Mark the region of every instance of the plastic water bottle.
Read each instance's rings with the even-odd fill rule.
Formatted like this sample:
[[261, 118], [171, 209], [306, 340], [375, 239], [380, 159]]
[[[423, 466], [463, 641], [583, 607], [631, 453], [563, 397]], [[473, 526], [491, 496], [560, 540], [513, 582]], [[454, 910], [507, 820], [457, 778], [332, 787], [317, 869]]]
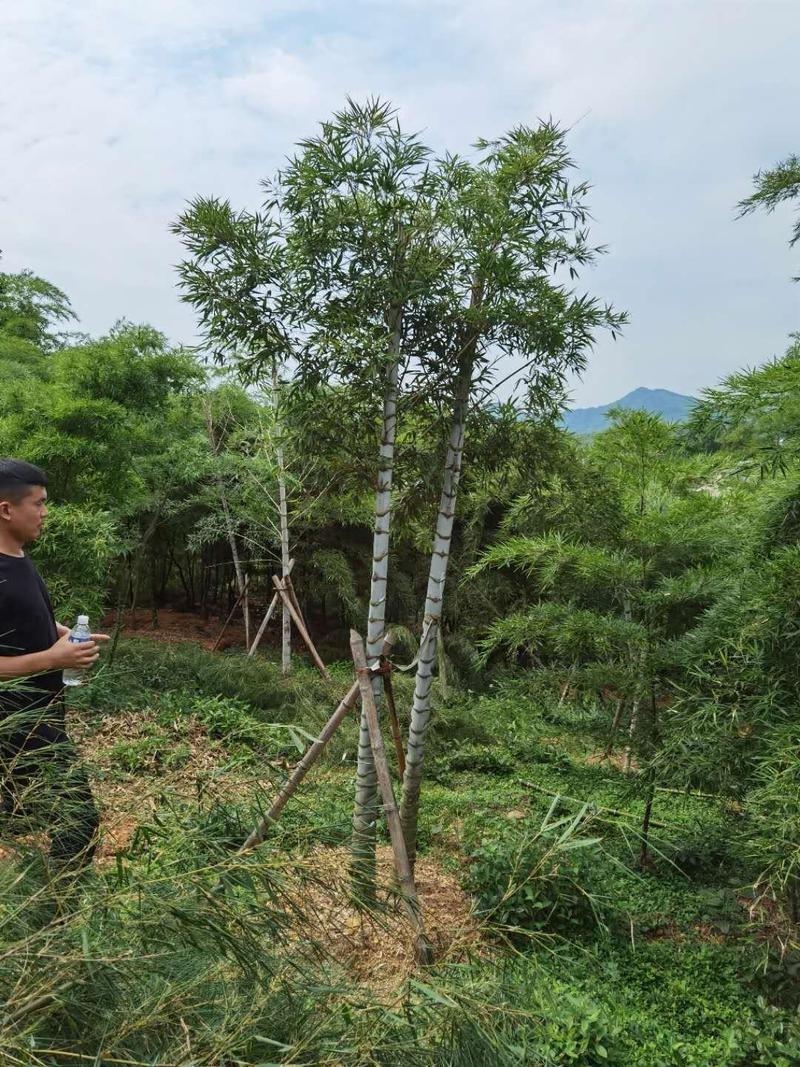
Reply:
[[[91, 632], [89, 628], [89, 617], [85, 615], [78, 615], [76, 626], [72, 629], [69, 639], [69, 643], [85, 642], [91, 640]], [[72, 668], [63, 670], [63, 684], [66, 686], [77, 686], [83, 684], [85, 669]]]

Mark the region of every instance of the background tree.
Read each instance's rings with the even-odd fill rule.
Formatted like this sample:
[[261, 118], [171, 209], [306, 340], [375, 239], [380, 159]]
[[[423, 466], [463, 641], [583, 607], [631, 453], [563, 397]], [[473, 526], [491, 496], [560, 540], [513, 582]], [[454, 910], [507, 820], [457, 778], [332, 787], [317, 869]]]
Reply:
[[54, 328], [77, 318], [67, 296], [52, 283], [35, 275], [29, 269], [15, 274], [0, 272], [0, 334], [26, 341], [45, 351], [51, 351], [60, 346], [67, 335], [62, 332], [54, 332]]
[[[800, 196], [800, 157], [791, 155], [771, 169], [758, 172], [753, 179], [755, 191], [749, 196], [738, 203], [740, 217], [750, 214], [761, 208], [771, 214], [778, 205], [796, 199]], [[792, 229], [792, 236], [789, 243], [792, 247], [800, 238], [800, 217]]]

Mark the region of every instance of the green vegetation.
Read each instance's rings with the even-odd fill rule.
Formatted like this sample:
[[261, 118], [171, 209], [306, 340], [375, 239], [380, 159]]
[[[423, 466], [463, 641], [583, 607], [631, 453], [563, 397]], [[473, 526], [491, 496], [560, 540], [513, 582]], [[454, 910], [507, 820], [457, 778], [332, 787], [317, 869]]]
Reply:
[[[621, 328], [625, 317], [574, 287], [591, 262], [586, 183], [576, 179], [563, 132], [550, 122], [479, 144], [476, 159], [436, 158], [381, 104], [349, 105], [306, 142], [254, 214], [215, 198], [194, 201], [176, 224], [187, 253], [179, 276], [203, 330], [205, 353], [176, 349], [152, 327], [121, 322], [101, 339], [63, 332], [75, 315], [64, 293], [33, 274], [0, 274], [0, 451], [45, 467], [54, 508], [34, 553], [64, 622], [81, 610], [106, 615], [116, 642], [90, 683], [72, 695], [71, 720], [103, 812], [104, 838], [94, 870], [76, 883], [54, 876], [33, 828], [0, 824], [0, 1052], [9, 1065], [350, 1064], [788, 1067], [800, 1061], [800, 750], [800, 351], [794, 338], [783, 358], [732, 375], [704, 394], [681, 425], [642, 410], [612, 410], [606, 429], [583, 441], [559, 425], [567, 375], [583, 367], [598, 330]], [[373, 752], [357, 711], [347, 717], [259, 849], [237, 852], [353, 683], [349, 627], [367, 636], [373, 661], [388, 627], [395, 632], [393, 685], [407, 767], [391, 771], [436, 962], [415, 968], [374, 788]], [[314, 671], [296, 634], [292, 658], [277, 619], [252, 657], [245, 654], [291, 552], [295, 592], [331, 679]], [[744, 211], [794, 196], [792, 161], [764, 175]], [[497, 402], [499, 354], [518, 368], [520, 402]], [[228, 647], [209, 648], [233, 608]], [[353, 893], [354, 866], [372, 891]]]

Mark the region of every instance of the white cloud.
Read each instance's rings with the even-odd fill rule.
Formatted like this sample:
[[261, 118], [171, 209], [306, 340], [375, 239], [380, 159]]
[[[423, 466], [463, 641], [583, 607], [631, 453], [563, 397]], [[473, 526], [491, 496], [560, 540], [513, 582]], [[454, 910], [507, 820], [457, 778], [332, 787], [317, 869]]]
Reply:
[[733, 223], [733, 204], [748, 191], [751, 172], [799, 148], [800, 71], [794, 57], [800, 10], [794, 3], [658, 2], [483, 0], [357, 0], [353, 3], [186, 0], [32, 0], [7, 7], [0, 55], [5, 97], [0, 119], [0, 241], [6, 270], [29, 266], [68, 290], [89, 331], [103, 330], [120, 315], [150, 320], [179, 340], [192, 336], [192, 317], [176, 298], [172, 266], [181, 250], [167, 229], [185, 201], [198, 193], [215, 193], [252, 206], [259, 199], [259, 183], [347, 94], [387, 96], [398, 105], [406, 126], [426, 129], [436, 148], [466, 149], [473, 140], [550, 113], [573, 129], [570, 140], [582, 171], [592, 182], [596, 233], [612, 250], [586, 284], [631, 311], [632, 322], [622, 343], [603, 342], [577, 395], [584, 402], [602, 402], [639, 383], [694, 390], [732, 367], [771, 355], [797, 321], [796, 256], [787, 251], [788, 214]]

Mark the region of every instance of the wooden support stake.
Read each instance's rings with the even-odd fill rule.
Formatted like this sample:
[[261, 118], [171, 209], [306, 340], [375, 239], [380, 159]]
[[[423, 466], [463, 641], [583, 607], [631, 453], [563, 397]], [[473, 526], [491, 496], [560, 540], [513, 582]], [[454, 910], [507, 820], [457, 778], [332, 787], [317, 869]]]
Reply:
[[309, 631], [293, 585], [293, 583], [289, 575], [282, 579], [296, 612], [300, 619], [306, 631]]
[[283, 786], [266, 814], [239, 849], [239, 853], [244, 853], [260, 845], [265, 839], [271, 826], [277, 819], [287, 802], [295, 792], [310, 769], [317, 761], [331, 738], [349, 711], [355, 706], [359, 692], [359, 685], [356, 681], [338, 706], [320, 733], [319, 737], [311, 745], [295, 768], [292, 774]]
[[[252, 645], [248, 653], [248, 658], [253, 657], [261, 641], [277, 605], [279, 601], [279, 594], [275, 592], [263, 620], [255, 637]], [[289, 574], [294, 566], [294, 559], [291, 559], [289, 565]]]
[[383, 683], [390, 724], [400, 776], [403, 777], [405, 773], [405, 755], [394, 695], [391, 672], [392, 668], [388, 658], [394, 641], [394, 635], [390, 632], [385, 639], [381, 659], [381, 666], [383, 670]]
[[295, 608], [287, 589], [281, 580], [277, 576], [273, 576], [273, 583], [278, 593], [282, 599], [305, 643], [315, 665], [324, 679], [330, 682], [331, 678], [324, 663], [318, 653], [301, 617]]
[[249, 576], [246, 576], [242, 588], [212, 648], [212, 651], [216, 651], [236, 611], [247, 592], [249, 580]]
[[366, 713], [375, 767], [389, 830], [397, 877], [404, 906], [415, 932], [415, 951], [417, 962], [424, 964], [433, 963], [433, 950], [426, 934], [395, 799], [376, 708], [371, 679], [371, 672], [367, 664], [363, 640], [356, 631], [351, 630], [351, 647], [364, 709]]

